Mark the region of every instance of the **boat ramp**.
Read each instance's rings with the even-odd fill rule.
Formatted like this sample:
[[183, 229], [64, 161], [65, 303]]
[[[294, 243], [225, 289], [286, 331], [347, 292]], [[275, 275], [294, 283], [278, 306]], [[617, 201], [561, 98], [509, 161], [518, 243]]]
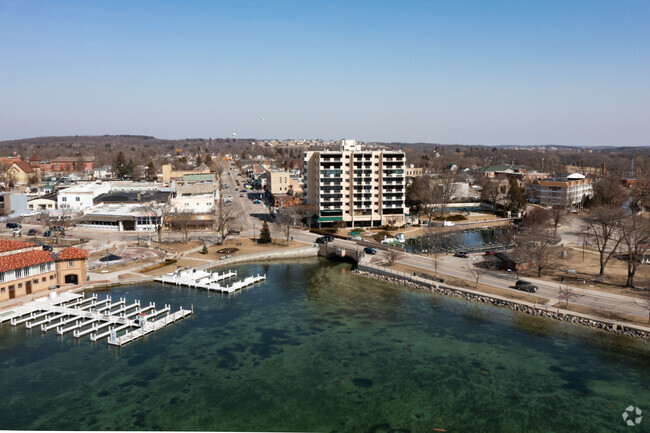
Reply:
[[71, 333], [77, 339], [88, 335], [93, 343], [106, 338], [109, 345], [121, 346], [137, 339], [193, 314], [193, 307], [189, 310], [181, 308], [172, 314], [169, 304], [158, 310], [155, 303], [142, 307], [139, 300], [127, 305], [125, 298], [121, 298], [114, 303], [110, 295], [100, 301], [95, 293], [86, 299], [83, 295], [69, 292], [53, 297], [41, 298], [3, 313], [0, 317], [0, 323], [8, 322], [13, 326], [24, 324], [27, 329], [39, 329], [43, 332], [54, 330], [60, 335]]
[[217, 272], [209, 272], [204, 270], [191, 268], [180, 268], [172, 273], [164, 274], [160, 277], [155, 278], [154, 281], [181, 286], [206, 289], [206, 290], [229, 294], [258, 283], [266, 279], [266, 275], [249, 276], [241, 280], [232, 282], [230, 285], [223, 285], [219, 283], [237, 276], [237, 272], [228, 270], [220, 274]]

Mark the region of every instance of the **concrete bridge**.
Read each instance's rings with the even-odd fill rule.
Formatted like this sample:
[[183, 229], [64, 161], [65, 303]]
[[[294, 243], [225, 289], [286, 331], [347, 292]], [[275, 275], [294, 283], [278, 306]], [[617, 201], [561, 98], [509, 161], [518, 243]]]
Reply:
[[329, 258], [340, 258], [350, 260], [357, 264], [363, 255], [362, 247], [349, 247], [337, 245], [331, 243], [319, 245], [318, 254], [319, 256]]

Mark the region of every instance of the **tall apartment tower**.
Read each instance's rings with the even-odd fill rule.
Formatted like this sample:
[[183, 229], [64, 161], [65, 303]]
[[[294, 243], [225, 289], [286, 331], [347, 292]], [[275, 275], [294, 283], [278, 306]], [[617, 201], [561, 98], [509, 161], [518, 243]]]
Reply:
[[338, 151], [308, 151], [304, 153], [303, 174], [306, 203], [316, 206], [319, 226], [327, 226], [342, 220], [349, 227], [360, 227], [379, 226], [387, 224], [400, 225], [404, 224], [404, 215], [409, 211], [405, 206], [405, 154], [401, 151], [390, 151], [364, 150], [353, 140], [342, 140]]

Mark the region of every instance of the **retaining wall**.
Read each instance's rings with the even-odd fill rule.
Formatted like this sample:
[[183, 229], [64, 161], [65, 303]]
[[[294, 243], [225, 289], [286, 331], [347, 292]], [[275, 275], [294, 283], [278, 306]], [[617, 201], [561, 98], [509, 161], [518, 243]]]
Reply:
[[492, 295], [472, 290], [429, 281], [419, 277], [411, 276], [405, 273], [376, 266], [359, 265], [354, 272], [362, 276], [373, 278], [413, 288], [456, 297], [475, 302], [489, 303], [497, 306], [532, 315], [544, 317], [602, 329], [613, 333], [642, 338], [650, 340], [650, 327], [624, 322], [615, 321], [585, 314], [528, 302], [514, 300], [496, 295]]

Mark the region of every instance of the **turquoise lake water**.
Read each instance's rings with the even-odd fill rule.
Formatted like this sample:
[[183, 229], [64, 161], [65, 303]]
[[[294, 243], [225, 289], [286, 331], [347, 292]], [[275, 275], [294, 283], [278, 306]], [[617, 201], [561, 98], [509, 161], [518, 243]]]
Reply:
[[[311, 259], [292, 262], [235, 266], [241, 276], [259, 272], [267, 273], [268, 281], [230, 296], [200, 290], [150, 284], [112, 289], [111, 295], [135, 299], [195, 308], [195, 316], [123, 349], [109, 347], [105, 340], [93, 346], [86, 337], [78, 341], [71, 337], [3, 325], [0, 329], [0, 429], [270, 431], [377, 432], [431, 432], [440, 429], [452, 432], [650, 432], [650, 346], [647, 342], [519, 314], [507, 310], [419, 292], [362, 278], [350, 273], [350, 265]], [[645, 411], [641, 425], [626, 427], [621, 414], [631, 404]]]

